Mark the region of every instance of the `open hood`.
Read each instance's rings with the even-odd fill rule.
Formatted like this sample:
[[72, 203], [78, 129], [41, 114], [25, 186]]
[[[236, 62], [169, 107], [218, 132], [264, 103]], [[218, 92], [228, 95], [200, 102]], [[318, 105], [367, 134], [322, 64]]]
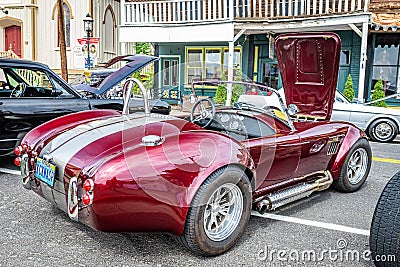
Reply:
[[308, 34], [287, 34], [279, 35], [275, 41], [275, 47], [283, 84], [287, 105], [294, 104], [298, 107], [298, 115], [315, 118], [322, 120], [329, 120], [331, 116], [337, 82], [339, 66], [341, 44], [340, 39], [335, 33], [310, 33]]
[[74, 86], [75, 89], [89, 92], [101, 95], [108, 91], [123, 80], [137, 71], [138, 71], [147, 65], [157, 60], [159, 58], [145, 55], [135, 55], [133, 56], [127, 56], [119, 59], [119, 61], [124, 61], [128, 63], [122, 67], [108, 76], [96, 87], [91, 86], [84, 84]]

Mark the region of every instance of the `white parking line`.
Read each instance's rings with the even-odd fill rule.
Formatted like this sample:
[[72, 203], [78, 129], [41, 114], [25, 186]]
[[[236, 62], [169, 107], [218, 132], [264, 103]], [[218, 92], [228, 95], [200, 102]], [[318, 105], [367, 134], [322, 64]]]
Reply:
[[16, 175], [20, 175], [20, 171], [16, 170], [9, 169], [5, 168], [0, 168], [0, 172], [10, 174]]
[[334, 224], [308, 220], [292, 217], [273, 214], [269, 213], [261, 214], [256, 211], [252, 211], [252, 215], [254, 216], [266, 218], [276, 220], [294, 223], [311, 226], [338, 231], [350, 233], [362, 235], [369, 236], [369, 230], [366, 230], [349, 227], [341, 225]]

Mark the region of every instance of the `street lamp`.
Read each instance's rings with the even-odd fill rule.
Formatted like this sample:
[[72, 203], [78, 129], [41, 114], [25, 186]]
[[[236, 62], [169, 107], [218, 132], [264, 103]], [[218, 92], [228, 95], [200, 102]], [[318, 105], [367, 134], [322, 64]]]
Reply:
[[86, 32], [87, 36], [87, 54], [88, 58], [87, 65], [89, 70], [90, 68], [90, 35], [93, 29], [93, 20], [89, 13], [88, 13], [84, 19], [84, 28]]

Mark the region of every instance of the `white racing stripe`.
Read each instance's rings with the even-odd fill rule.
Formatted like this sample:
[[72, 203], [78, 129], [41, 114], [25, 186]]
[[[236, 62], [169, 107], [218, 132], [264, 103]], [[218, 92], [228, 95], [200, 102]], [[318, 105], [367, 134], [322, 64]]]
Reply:
[[155, 115], [150, 114], [149, 116], [137, 115], [120, 116], [120, 117], [94, 121], [87, 123], [81, 124], [61, 134], [48, 143], [42, 150], [41, 155], [48, 153], [50, 153], [53, 158], [54, 163], [57, 167], [57, 175], [61, 180], [64, 175], [64, 170], [67, 164], [75, 154], [85, 147], [100, 139], [118, 132], [149, 123], [159, 121], [171, 119], [171, 117]]
[[369, 236], [369, 230], [365, 230], [341, 225], [334, 224], [308, 220], [292, 217], [273, 214], [269, 213], [261, 214], [260, 213], [256, 211], [252, 211], [251, 215], [255, 216], [260, 217], [276, 220], [288, 222], [311, 226], [332, 230], [344, 232], [361, 235], [368, 236]]
[[3, 173], [11, 174], [15, 175], [19, 175], [22, 173], [18, 170], [14, 170], [5, 168], [0, 168], [0, 172]]

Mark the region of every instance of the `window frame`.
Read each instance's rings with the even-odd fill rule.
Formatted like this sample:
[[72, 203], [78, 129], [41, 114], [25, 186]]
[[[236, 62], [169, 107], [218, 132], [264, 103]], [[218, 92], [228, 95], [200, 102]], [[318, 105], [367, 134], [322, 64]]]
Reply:
[[[381, 45], [381, 44], [375, 47], [374, 48], [374, 57], [372, 62], [371, 73], [371, 96], [373, 91], [376, 83], [374, 79], [374, 72], [380, 68], [382, 69], [387, 68], [395, 68], [396, 74], [395, 72], [394, 78], [395, 76], [395, 82], [393, 85], [396, 90], [397, 87], [397, 90], [392, 93], [388, 94], [386, 94], [386, 90], [390, 88], [390, 84], [388, 88], [384, 88], [385, 94], [387, 96], [389, 96], [395, 94], [400, 93], [400, 87], [399, 89], [400, 83], [400, 43], [398, 44], [397, 45], [397, 57], [396, 64], [394, 64], [376, 63], [377, 57], [376, 59], [377, 53], [377, 48], [385, 49], [385, 48], [389, 48], [393, 45]], [[385, 87], [386, 83], [391, 81], [386, 81], [382, 79], [383, 85], [383, 87]], [[377, 79], [382, 78], [382, 74], [381, 76]]]
[[[227, 66], [225, 66], [225, 53], [228, 53], [229, 49], [228, 47], [224, 46], [187, 46], [185, 50], [185, 63], [186, 61], [185, 68], [185, 83], [187, 87], [190, 86], [189, 79], [189, 69], [201, 69], [201, 79], [206, 81], [207, 68], [206, 55], [206, 51], [215, 50], [220, 50], [220, 75], [219, 79], [225, 75], [227, 79], [227, 70]], [[201, 67], [190, 67], [188, 59], [189, 59], [189, 51], [201, 51]], [[234, 46], [234, 52], [239, 52], [239, 61], [236, 68], [234, 65], [234, 77], [236, 73], [240, 73], [242, 66], [242, 46]]]

